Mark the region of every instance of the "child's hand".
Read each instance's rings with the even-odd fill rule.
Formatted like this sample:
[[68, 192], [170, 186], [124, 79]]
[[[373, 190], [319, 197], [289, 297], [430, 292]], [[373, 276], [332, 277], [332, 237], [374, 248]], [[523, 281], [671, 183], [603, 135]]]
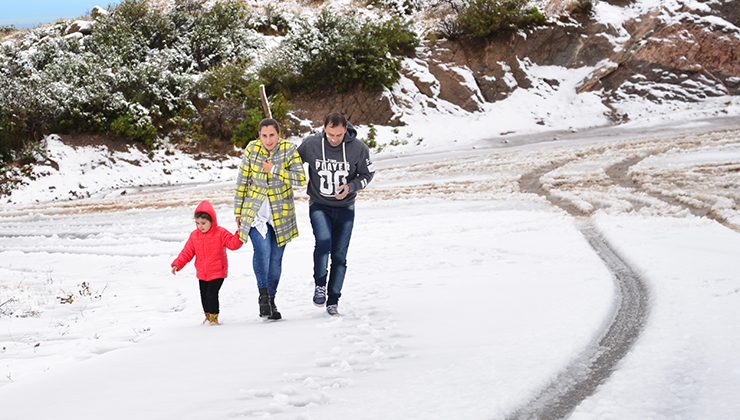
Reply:
[[176, 274], [178, 270], [176, 266], [172, 266], [171, 268], [173, 269], [171, 271], [174, 276]]

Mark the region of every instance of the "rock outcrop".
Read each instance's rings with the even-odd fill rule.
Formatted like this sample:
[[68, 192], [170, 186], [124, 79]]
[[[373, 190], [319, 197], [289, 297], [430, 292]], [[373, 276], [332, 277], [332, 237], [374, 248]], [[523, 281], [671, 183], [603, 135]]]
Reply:
[[88, 35], [92, 33], [94, 22], [86, 20], [74, 20], [66, 29], [65, 34], [69, 35], [75, 33], [80, 33], [84, 35]]
[[[580, 85], [579, 92], [599, 91], [605, 105], [611, 108], [613, 103], [633, 95], [656, 102], [668, 100], [697, 101], [713, 96], [740, 94], [740, 31], [736, 26], [740, 18], [740, 8], [733, 6], [733, 1], [719, 1], [702, 3], [666, 2], [639, 15], [630, 9], [635, 17], [620, 24], [604, 23], [587, 14], [569, 15], [576, 0], [552, 0], [544, 7], [551, 20], [547, 26], [503, 36], [486, 42], [456, 41], [424, 41], [414, 60], [414, 66], [424, 67], [423, 78], [417, 72], [404, 69], [403, 78], [415, 86], [415, 101], [427, 108], [437, 108], [440, 100], [467, 112], [481, 111], [485, 102], [494, 102], [507, 98], [515, 89], [531, 87], [532, 82], [523, 65], [527, 63], [575, 68], [587, 66], [596, 68]], [[358, 93], [331, 96], [320, 104], [311, 105], [308, 100], [297, 100], [298, 116], [315, 121], [328, 110], [341, 110], [357, 123], [399, 124], [402, 110], [394, 105], [408, 100], [381, 92], [376, 94]], [[609, 0], [609, 7], [634, 7], [630, 0]], [[406, 95], [411, 87], [401, 84], [400, 93]]]
[[317, 95], [292, 98], [293, 113], [300, 119], [307, 119], [317, 124], [322, 121], [327, 114], [334, 111], [343, 112], [354, 124], [380, 123], [390, 125], [398, 125], [400, 122], [394, 108], [393, 98], [386, 92], [373, 93], [369, 92], [357, 91], [344, 94], [332, 94], [321, 96], [321, 101], [316, 100]]

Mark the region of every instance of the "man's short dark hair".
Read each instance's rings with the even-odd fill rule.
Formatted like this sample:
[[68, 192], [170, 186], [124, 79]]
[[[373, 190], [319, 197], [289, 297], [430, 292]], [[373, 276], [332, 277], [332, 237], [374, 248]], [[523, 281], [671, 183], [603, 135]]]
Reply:
[[339, 126], [347, 127], [347, 120], [345, 116], [341, 113], [337, 112], [333, 112], [328, 115], [324, 118], [324, 127], [330, 126], [334, 127]]
[[202, 218], [200, 219], [205, 219], [212, 223], [212, 219], [210, 215], [208, 213], [204, 212], [196, 212], [194, 216], [195, 219]]
[[274, 119], [270, 118], [266, 118], [262, 120], [261, 120], [258, 126], [258, 132], [262, 132], [261, 131], [262, 128], [270, 126], [274, 127], [277, 133], [280, 134], [280, 130], [279, 123]]

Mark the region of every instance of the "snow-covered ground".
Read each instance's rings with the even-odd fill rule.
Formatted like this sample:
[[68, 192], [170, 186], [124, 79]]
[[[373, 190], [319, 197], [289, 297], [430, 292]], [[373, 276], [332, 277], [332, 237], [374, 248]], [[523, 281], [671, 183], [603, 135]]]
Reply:
[[[301, 220], [302, 237], [288, 247], [278, 302], [286, 320], [272, 324], [258, 319], [249, 247], [231, 254], [231, 274], [222, 291], [221, 328], [199, 326], [202, 316], [192, 267], [173, 277], [167, 269], [191, 225], [191, 208], [66, 215], [48, 218], [21, 217], [3, 221], [3, 277], [17, 279], [2, 295], [19, 300], [9, 305], [21, 315], [31, 306], [40, 314], [23, 318], [3, 318], [3, 383], [0, 394], [4, 413], [12, 417], [47, 418], [69, 410], [83, 418], [197, 418], [267, 413], [318, 418], [333, 413], [341, 418], [420, 417], [449, 418], [457, 413], [471, 418], [505, 414], [528, 390], [545, 380], [589, 340], [610, 311], [612, 287], [609, 276], [565, 215], [493, 201], [464, 203], [429, 200], [421, 201], [369, 201], [359, 209], [341, 318], [333, 319], [311, 304], [311, 235], [304, 216]], [[94, 296], [79, 296], [83, 281], [88, 284]], [[466, 221], [465, 225], [445, 223], [452, 216]], [[219, 206], [219, 213], [228, 214], [229, 206]], [[70, 293], [73, 303], [59, 303]], [[42, 394], [45, 405], [33, 404]], [[305, 202], [297, 210], [306, 216]]]
[[[221, 327], [204, 327], [193, 266], [172, 277], [168, 267], [193, 227], [192, 210], [205, 197], [215, 204], [223, 222], [229, 221], [231, 194], [238, 158], [195, 158], [166, 145], [150, 154], [134, 149], [114, 153], [102, 147], [73, 148], [53, 135], [44, 142], [49, 166], [37, 165], [31, 179], [2, 200], [0, 216], [0, 419], [200, 419], [205, 418], [478, 419], [505, 418], [524, 406], [605, 332], [620, 300], [612, 275], [578, 229], [587, 218], [627, 263], [642, 276], [649, 290], [649, 316], [636, 342], [603, 385], [574, 409], [573, 419], [730, 419], [740, 413], [740, 262], [740, 98], [721, 96], [691, 103], [629, 97], [607, 110], [596, 93], [576, 93], [578, 87], [596, 68], [567, 69], [525, 62], [521, 65], [533, 84], [473, 115], [439, 98], [425, 98], [405, 76], [393, 89], [405, 127], [377, 127], [377, 177], [359, 199], [340, 318], [332, 318], [311, 304], [311, 238], [305, 193], [297, 194], [300, 236], [287, 247], [278, 301], [284, 321], [266, 322], [258, 318], [250, 245], [230, 254], [230, 276], [221, 292]], [[627, 40], [625, 21], [665, 6], [661, 16], [668, 22], [704, 4], [691, 0], [641, 0], [621, 9], [600, 1], [594, 17], [617, 30], [611, 41], [618, 50]], [[425, 63], [406, 58], [404, 68], [436, 88]], [[633, 122], [619, 127], [607, 127], [609, 112], [628, 114]], [[520, 186], [522, 176], [535, 173], [542, 197]], [[468, 68], [453, 69], [477, 93]], [[371, 127], [360, 126], [360, 137], [367, 138]], [[283, 2], [286, 8], [304, 8], [296, 2]], [[549, 203], [560, 201], [570, 214]]]
[[[359, 199], [340, 318], [331, 318], [310, 302], [312, 237], [303, 193], [297, 202], [301, 236], [288, 245], [277, 303], [286, 320], [271, 323], [258, 319], [250, 245], [230, 254], [230, 276], [221, 292], [223, 326], [204, 327], [193, 266], [172, 277], [168, 266], [193, 228], [192, 212], [199, 199], [211, 198], [223, 220], [231, 220], [228, 166], [203, 170], [213, 180], [194, 179], [192, 184], [136, 188], [126, 194], [101, 192], [85, 199], [52, 203], [4, 204], [0, 222], [0, 416], [7, 419], [92, 418], [200, 419], [205, 418], [450, 418], [485, 419], [505, 417], [534, 397], [562, 368], [600, 335], [611, 319], [617, 299], [612, 276], [578, 229], [578, 219], [519, 187], [518, 178], [540, 167], [552, 167], [539, 177], [548, 195], [569, 199], [623, 257], [642, 274], [650, 290], [650, 313], [642, 334], [611, 377], [575, 410], [573, 418], [733, 418], [740, 409], [735, 397], [740, 391], [740, 271], [738, 223], [740, 192], [737, 119], [661, 127], [578, 132], [551, 142], [553, 136], [512, 138], [511, 143], [478, 140], [475, 148], [453, 144], [436, 154], [385, 154], [375, 180]], [[707, 217], [693, 216], [708, 207]]]

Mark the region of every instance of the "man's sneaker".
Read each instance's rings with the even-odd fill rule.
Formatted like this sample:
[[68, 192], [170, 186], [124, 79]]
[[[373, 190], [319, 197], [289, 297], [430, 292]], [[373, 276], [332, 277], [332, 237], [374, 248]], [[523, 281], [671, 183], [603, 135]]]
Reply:
[[338, 307], [337, 303], [332, 305], [328, 305], [326, 308], [327, 313], [332, 316], [339, 316]]
[[326, 303], [326, 286], [320, 286], [316, 285], [313, 297], [313, 302], [315, 305], [322, 306]]

